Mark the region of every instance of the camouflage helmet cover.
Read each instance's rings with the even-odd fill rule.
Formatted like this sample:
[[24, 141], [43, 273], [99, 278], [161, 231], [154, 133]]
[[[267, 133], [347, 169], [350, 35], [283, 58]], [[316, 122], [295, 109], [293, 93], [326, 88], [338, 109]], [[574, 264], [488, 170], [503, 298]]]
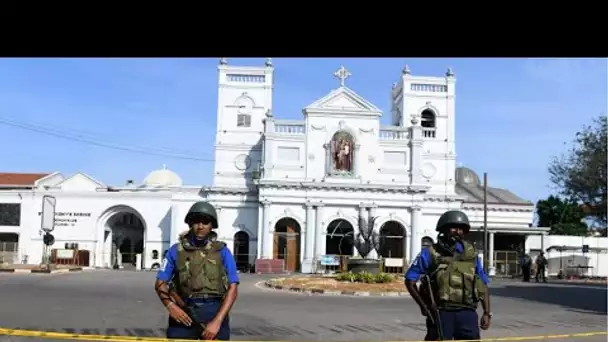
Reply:
[[191, 218], [200, 215], [204, 215], [208, 216], [212, 218], [212, 228], [218, 228], [217, 212], [213, 205], [208, 202], [201, 201], [193, 204], [190, 208], [185, 218], [185, 223], [188, 224]]
[[470, 229], [470, 223], [468, 217], [464, 212], [457, 210], [452, 210], [446, 212], [442, 214], [437, 223], [436, 227], [436, 231], [440, 232], [446, 228], [455, 227], [461, 227], [469, 231]]

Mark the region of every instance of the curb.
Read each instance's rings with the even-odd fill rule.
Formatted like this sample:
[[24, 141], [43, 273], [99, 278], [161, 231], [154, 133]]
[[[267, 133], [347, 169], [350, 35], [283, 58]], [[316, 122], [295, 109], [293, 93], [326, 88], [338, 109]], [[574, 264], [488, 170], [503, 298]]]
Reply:
[[287, 292], [294, 292], [321, 295], [351, 296], [372, 297], [410, 297], [409, 292], [380, 292], [358, 291], [338, 291], [319, 289], [307, 289], [295, 287], [289, 287], [281, 285], [275, 284], [275, 282], [280, 281], [286, 278], [279, 278], [277, 279], [269, 280], [264, 282], [264, 286], [272, 289]]
[[83, 268], [79, 267], [75, 268], [69, 268], [52, 270], [32, 269], [0, 269], [0, 273], [10, 273], [31, 274], [33, 273], [38, 274], [54, 274], [61, 273], [78, 272], [83, 270]]

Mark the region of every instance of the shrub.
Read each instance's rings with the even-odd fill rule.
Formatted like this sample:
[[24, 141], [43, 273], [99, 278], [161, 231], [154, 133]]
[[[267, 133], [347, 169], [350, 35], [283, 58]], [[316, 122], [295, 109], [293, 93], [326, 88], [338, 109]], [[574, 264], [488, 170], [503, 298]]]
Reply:
[[395, 276], [390, 274], [385, 273], [373, 274], [369, 272], [365, 271], [357, 273], [353, 273], [352, 271], [348, 271], [350, 272], [341, 273], [336, 276], [336, 280], [341, 281], [350, 282], [373, 283], [387, 283], [391, 282], [395, 280]]

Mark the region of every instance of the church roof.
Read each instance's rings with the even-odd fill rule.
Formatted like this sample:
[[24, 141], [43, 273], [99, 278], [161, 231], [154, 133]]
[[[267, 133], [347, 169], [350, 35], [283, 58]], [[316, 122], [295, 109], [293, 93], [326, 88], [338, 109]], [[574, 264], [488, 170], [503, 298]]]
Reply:
[[343, 66], [333, 75], [340, 79], [340, 86], [316, 101], [304, 108], [304, 111], [309, 112], [313, 111], [332, 112], [341, 112], [345, 111], [364, 114], [372, 114], [380, 116], [382, 111], [376, 106], [345, 85], [345, 80], [350, 76], [350, 72], [343, 67]]
[[45, 177], [49, 175], [48, 173], [0, 173], [0, 186], [34, 186], [36, 181]]
[[[464, 167], [458, 167], [455, 172], [456, 186], [456, 193], [464, 198], [466, 203], [483, 203], [484, 197], [484, 192], [483, 185], [478, 175], [471, 169]], [[506, 189], [492, 187], [488, 186], [487, 197], [488, 204], [503, 204], [526, 205], [535, 205], [530, 201], [523, 199]]]
[[181, 177], [174, 172], [166, 168], [166, 165], [163, 165], [163, 168], [158, 170], [153, 171], [147, 175], [147, 176], [144, 180], [144, 187], [157, 187], [178, 186], [182, 186], [183, 184]]

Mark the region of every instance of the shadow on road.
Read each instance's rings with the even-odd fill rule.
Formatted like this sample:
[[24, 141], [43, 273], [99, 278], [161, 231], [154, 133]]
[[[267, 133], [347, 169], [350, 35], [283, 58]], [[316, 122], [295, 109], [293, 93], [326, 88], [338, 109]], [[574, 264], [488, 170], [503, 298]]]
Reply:
[[605, 287], [585, 286], [552, 286], [549, 284], [532, 284], [528, 286], [507, 285], [501, 287], [491, 289], [491, 295], [494, 296], [523, 299], [530, 301], [563, 306], [576, 311], [583, 311], [606, 315], [607, 313], [607, 292]]

